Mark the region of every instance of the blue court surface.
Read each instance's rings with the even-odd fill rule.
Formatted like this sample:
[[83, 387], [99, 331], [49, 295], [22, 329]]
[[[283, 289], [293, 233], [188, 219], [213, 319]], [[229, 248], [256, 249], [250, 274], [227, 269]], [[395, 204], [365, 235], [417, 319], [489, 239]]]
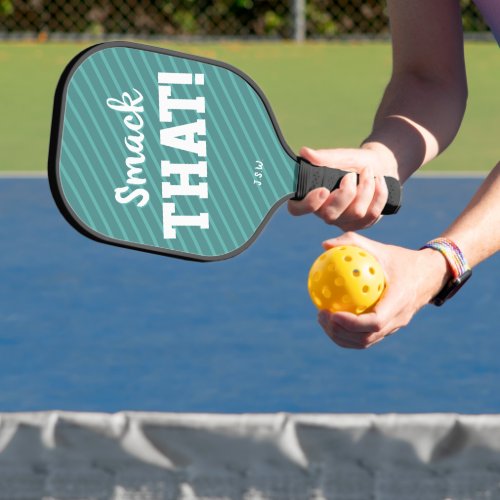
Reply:
[[[114, 412], [120, 410], [203, 412], [429, 412], [500, 413], [500, 310], [500, 255], [478, 266], [470, 282], [455, 299], [441, 308], [425, 307], [408, 327], [368, 351], [343, 350], [331, 342], [316, 322], [316, 311], [307, 294], [306, 283], [309, 267], [322, 250], [320, 242], [340, 232], [313, 216], [294, 218], [282, 207], [250, 249], [231, 260], [215, 263], [194, 263], [107, 246], [84, 238], [65, 222], [52, 201], [46, 179], [0, 179], [0, 411], [65, 410]], [[388, 217], [364, 234], [381, 241], [416, 248], [440, 233], [456, 216], [482, 181], [476, 178], [422, 179], [411, 179], [404, 188], [404, 206], [398, 215]]]

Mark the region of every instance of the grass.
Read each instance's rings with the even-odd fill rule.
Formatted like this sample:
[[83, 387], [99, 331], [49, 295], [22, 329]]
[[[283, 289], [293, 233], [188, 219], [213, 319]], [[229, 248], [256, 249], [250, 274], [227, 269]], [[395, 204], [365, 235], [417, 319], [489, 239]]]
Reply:
[[[168, 44], [174, 49], [223, 60], [240, 68], [252, 77], [264, 91], [272, 105], [287, 142], [297, 152], [301, 145], [315, 147], [356, 147], [369, 132], [373, 116], [391, 70], [390, 44], [381, 42], [363, 43], [309, 43], [302, 45], [290, 43], [226, 43]], [[46, 166], [53, 94], [59, 76], [67, 62], [87, 45], [82, 43], [41, 43], [0, 43], [0, 87], [2, 91], [2, 113], [0, 124], [2, 151], [1, 171], [44, 171]], [[500, 125], [497, 84], [500, 79], [500, 68], [497, 45], [486, 43], [467, 43], [466, 50], [470, 94], [467, 112], [460, 132], [452, 146], [438, 158], [425, 167], [426, 170], [489, 170], [498, 160], [498, 147], [496, 142]]]

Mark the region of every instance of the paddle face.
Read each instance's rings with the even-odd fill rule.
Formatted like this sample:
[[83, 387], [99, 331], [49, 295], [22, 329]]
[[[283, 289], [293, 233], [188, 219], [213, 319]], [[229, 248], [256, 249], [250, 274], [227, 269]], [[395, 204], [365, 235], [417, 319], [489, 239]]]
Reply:
[[246, 75], [223, 63], [138, 44], [116, 42], [97, 45], [78, 55], [63, 73], [56, 92], [49, 160], [49, 178], [53, 195], [60, 209], [69, 222], [85, 235], [105, 243], [195, 260], [221, 260], [237, 254], [251, 243], [275, 209], [295, 192], [297, 181], [296, 158], [284, 141], [264, 95]]

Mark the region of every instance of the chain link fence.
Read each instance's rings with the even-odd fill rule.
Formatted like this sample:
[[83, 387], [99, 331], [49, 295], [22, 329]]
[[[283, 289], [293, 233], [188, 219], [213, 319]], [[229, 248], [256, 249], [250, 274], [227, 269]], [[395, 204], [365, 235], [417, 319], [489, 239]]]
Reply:
[[[103, 0], [0, 0], [0, 37], [6, 38], [35, 37], [41, 38], [82, 37], [106, 38], [121, 35], [140, 37], [163, 37], [216, 38], [220, 37], [297, 39], [312, 38], [334, 38], [350, 35], [367, 36], [384, 36], [389, 32], [384, 0], [164, 0]], [[488, 29], [471, 0], [461, 0], [464, 28], [467, 32], [486, 33]]]

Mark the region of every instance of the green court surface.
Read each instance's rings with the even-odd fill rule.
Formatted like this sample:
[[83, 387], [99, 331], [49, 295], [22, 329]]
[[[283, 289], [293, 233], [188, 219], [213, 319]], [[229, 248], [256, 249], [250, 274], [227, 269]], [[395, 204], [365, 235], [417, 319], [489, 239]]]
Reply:
[[[237, 42], [185, 44], [150, 42], [177, 50], [222, 60], [234, 65], [249, 74], [265, 92], [273, 108], [286, 140], [296, 152], [303, 145], [314, 147], [356, 147], [370, 131], [373, 116], [391, 71], [391, 51], [389, 42], [376, 42], [308, 43], [301, 45], [280, 42], [252, 43]], [[68, 61], [77, 53], [92, 43], [6, 43], [0, 44], [0, 86], [2, 93], [0, 132], [2, 151], [0, 171], [44, 171], [46, 166], [53, 94], [59, 75]], [[467, 112], [461, 129], [454, 143], [445, 153], [425, 167], [426, 170], [473, 171], [489, 170], [498, 160], [497, 132], [500, 128], [500, 116], [498, 108], [498, 82], [500, 78], [500, 61], [497, 44], [484, 42], [467, 42], [466, 53], [469, 84], [469, 100]]]

